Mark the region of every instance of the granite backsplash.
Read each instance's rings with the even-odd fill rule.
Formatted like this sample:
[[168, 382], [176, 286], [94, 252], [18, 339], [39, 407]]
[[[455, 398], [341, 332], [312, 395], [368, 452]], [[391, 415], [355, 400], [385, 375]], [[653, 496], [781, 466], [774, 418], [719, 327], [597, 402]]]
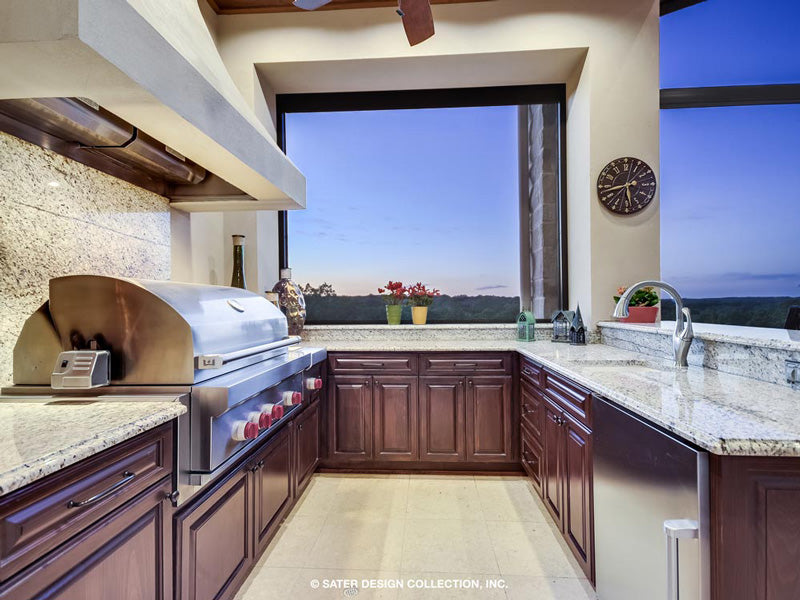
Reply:
[[11, 384], [13, 347], [25, 319], [47, 299], [49, 278], [70, 274], [85, 273], [167, 280], [170, 276], [170, 209], [165, 198], [7, 134], [0, 132], [0, 385]]

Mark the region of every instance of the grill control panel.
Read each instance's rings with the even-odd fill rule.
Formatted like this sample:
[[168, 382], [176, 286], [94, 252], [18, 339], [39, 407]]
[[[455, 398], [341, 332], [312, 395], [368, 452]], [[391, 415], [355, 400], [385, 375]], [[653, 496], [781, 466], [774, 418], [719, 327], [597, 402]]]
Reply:
[[81, 350], [60, 352], [51, 376], [51, 388], [56, 389], [87, 389], [105, 386], [110, 383], [110, 353], [106, 350]]

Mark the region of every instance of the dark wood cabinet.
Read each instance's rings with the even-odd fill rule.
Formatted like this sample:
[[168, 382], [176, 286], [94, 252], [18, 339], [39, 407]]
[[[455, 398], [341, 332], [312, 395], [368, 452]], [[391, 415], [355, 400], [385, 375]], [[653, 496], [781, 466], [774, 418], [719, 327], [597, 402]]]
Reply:
[[467, 389], [466, 402], [466, 460], [476, 462], [507, 462], [513, 459], [514, 452], [512, 441], [512, 407], [511, 394], [512, 378], [508, 376], [471, 376], [466, 378]]
[[[293, 473], [292, 426], [288, 426], [268, 441], [263, 449], [259, 450], [248, 467], [254, 475], [253, 491], [254, 497], [254, 519], [256, 531], [257, 554], [266, 547], [281, 521], [291, 507], [294, 495], [292, 477]], [[294, 434], [298, 432], [297, 421], [294, 426]]]
[[719, 456], [712, 455], [710, 462], [711, 498], [711, 518], [712, 600], [787, 600], [800, 598], [800, 481], [800, 457], [765, 457]]
[[217, 486], [197, 504], [180, 514], [176, 519], [175, 531], [176, 535], [177, 581], [176, 600], [219, 600], [232, 597], [246, 576], [254, 561], [253, 490], [255, 479], [247, 468], [240, 468]]
[[563, 530], [567, 543], [589, 579], [593, 580], [592, 570], [593, 566], [593, 530], [592, 467], [591, 432], [567, 412], [562, 414], [564, 435], [563, 489]]
[[365, 375], [334, 375], [330, 380], [330, 388], [328, 412], [329, 426], [329, 458], [337, 462], [364, 461], [372, 458], [372, 377]]
[[442, 462], [462, 461], [466, 459], [466, 445], [465, 441], [466, 427], [465, 422], [466, 404], [465, 381], [463, 377], [427, 376], [419, 378], [420, 391], [419, 398], [420, 417], [419, 438], [421, 460]]
[[36, 599], [77, 600], [172, 600], [172, 507], [167, 497], [171, 491], [171, 482], [167, 479], [98, 521], [59, 547], [40, 561], [0, 585], [0, 597], [18, 600]]
[[520, 419], [522, 423], [530, 432], [535, 438], [541, 445], [544, 413], [543, 406], [544, 401], [540, 391], [523, 379], [520, 385]]
[[563, 501], [563, 490], [564, 432], [561, 422], [562, 409], [547, 399], [544, 406], [543, 445], [543, 483], [542, 487], [544, 503], [559, 527], [562, 523]]
[[318, 465], [321, 457], [320, 402], [317, 401], [310, 405], [297, 419], [295, 423], [295, 442], [296, 470], [295, 493], [298, 497], [305, 488]]
[[543, 450], [541, 446], [541, 442], [530, 433], [523, 425], [521, 439], [521, 453], [520, 457], [523, 468], [530, 478], [533, 485], [540, 496], [542, 496], [543, 476]]
[[419, 449], [417, 430], [417, 413], [418, 405], [417, 376], [381, 376], [373, 378], [373, 425], [374, 459], [380, 461], [413, 461], [418, 459]]

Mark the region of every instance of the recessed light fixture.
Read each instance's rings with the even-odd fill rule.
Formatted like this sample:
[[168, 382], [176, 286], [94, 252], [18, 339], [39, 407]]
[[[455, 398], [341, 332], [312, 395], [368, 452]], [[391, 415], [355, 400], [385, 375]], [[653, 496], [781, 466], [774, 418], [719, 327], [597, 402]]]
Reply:
[[46, 184], [50, 187], [54, 187], [52, 188], [58, 187], [60, 186], [60, 182], [54, 180], [49, 182]]

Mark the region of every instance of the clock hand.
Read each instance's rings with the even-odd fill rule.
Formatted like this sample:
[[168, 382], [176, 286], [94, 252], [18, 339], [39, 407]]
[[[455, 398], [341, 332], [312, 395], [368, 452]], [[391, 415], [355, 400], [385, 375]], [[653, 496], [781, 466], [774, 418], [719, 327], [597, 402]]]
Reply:
[[626, 191], [628, 202], [629, 207], [632, 201], [632, 200], [630, 188], [629, 186], [626, 186]]
[[632, 184], [628, 183], [625, 183], [625, 184], [615, 186], [607, 188], [606, 189], [605, 191], [611, 191], [620, 189], [624, 187], [627, 187]]

